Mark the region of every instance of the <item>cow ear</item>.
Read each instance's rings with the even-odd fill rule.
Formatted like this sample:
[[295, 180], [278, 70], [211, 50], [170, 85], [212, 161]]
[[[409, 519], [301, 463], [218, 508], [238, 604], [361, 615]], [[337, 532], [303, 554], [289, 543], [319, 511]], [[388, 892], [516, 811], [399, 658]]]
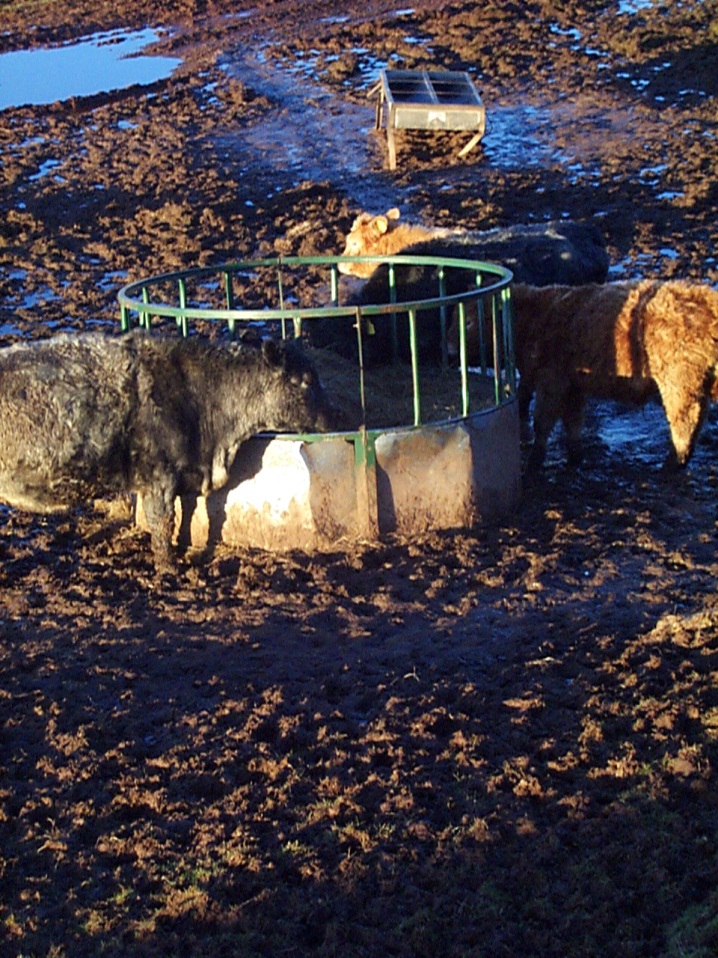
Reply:
[[281, 353], [277, 343], [272, 339], [265, 339], [262, 343], [262, 354], [266, 363], [271, 366], [280, 366], [282, 363]]
[[387, 232], [389, 227], [389, 222], [386, 216], [382, 215], [377, 215], [374, 220], [374, 228], [377, 233], [381, 235]]
[[396, 207], [389, 209], [386, 214], [387, 220], [398, 220], [400, 217], [400, 210]]

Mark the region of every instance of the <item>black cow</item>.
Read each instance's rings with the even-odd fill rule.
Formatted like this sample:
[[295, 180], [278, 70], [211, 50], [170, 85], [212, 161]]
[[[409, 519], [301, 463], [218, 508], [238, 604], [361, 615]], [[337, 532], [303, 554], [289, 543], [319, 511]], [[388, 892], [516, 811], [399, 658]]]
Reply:
[[[551, 222], [546, 224], [501, 228], [480, 233], [460, 234], [434, 238], [401, 250], [403, 255], [475, 260], [498, 264], [511, 270], [516, 282], [537, 286], [554, 285], [580, 285], [605, 282], [608, 274], [609, 261], [604, 242], [595, 224]], [[415, 301], [439, 297], [438, 268], [428, 265], [401, 265], [395, 267], [397, 301]], [[417, 312], [419, 354], [422, 361], [436, 361], [441, 355], [440, 326], [436, 309]], [[357, 305], [389, 303], [389, 266], [381, 263], [354, 298]], [[373, 320], [374, 335], [368, 339], [368, 363], [390, 355], [388, 319]], [[456, 295], [474, 286], [474, 279], [469, 271], [449, 268], [445, 270], [446, 295]], [[400, 358], [409, 358], [409, 339], [405, 321], [399, 325]]]
[[0, 500], [23, 510], [46, 512], [62, 511], [72, 504], [125, 490], [142, 493], [157, 570], [170, 569], [175, 497], [180, 494], [205, 494], [224, 485], [241, 443], [262, 430], [301, 432], [325, 431], [332, 427], [332, 409], [312, 365], [296, 345], [266, 340], [260, 344], [213, 345], [198, 339], [165, 338], [137, 332], [122, 336], [70, 334], [0, 350]]

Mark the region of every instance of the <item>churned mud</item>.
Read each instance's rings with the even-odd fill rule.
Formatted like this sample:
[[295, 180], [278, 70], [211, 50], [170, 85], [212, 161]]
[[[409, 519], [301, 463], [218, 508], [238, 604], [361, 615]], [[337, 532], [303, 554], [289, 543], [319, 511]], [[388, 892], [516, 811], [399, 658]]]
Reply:
[[[708, 958], [718, 949], [718, 623], [716, 537], [718, 421], [713, 411], [685, 474], [662, 473], [668, 433], [658, 405], [638, 411], [597, 403], [588, 417], [586, 464], [570, 473], [557, 435], [542, 475], [526, 483], [521, 509], [495, 526], [364, 544], [328, 556], [224, 550], [184, 559], [175, 583], [155, 581], [147, 538], [133, 530], [121, 508], [47, 520], [3, 510], [0, 524], [0, 955], [64, 958], [100, 955], [586, 956]], [[64, 329], [117, 328], [117, 290], [125, 283], [159, 272], [265, 254], [338, 254], [356, 212], [397, 207], [428, 223], [480, 228], [559, 217], [596, 218], [605, 232], [615, 278], [662, 275], [716, 283], [718, 9], [715, 0], [553, 3], [329, 2], [115, 4], [0, 3], [0, 51], [27, 50], [118, 30], [155, 30], [150, 52], [181, 63], [156, 82], [0, 111], [0, 335], [3, 344]], [[490, 124], [482, 145], [458, 160], [465, 134], [400, 134], [397, 172], [389, 173], [369, 91], [384, 66], [469, 69], [483, 94]]]

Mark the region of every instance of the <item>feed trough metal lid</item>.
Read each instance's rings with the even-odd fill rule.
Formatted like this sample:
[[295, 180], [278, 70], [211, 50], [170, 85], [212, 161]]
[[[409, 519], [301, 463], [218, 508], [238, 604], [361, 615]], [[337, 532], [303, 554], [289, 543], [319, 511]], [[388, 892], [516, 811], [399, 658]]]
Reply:
[[475, 107], [482, 104], [481, 98], [468, 73], [456, 71], [430, 71], [392, 70], [382, 69], [381, 75], [384, 94], [388, 102], [395, 104], [423, 106], [438, 105], [444, 107]]

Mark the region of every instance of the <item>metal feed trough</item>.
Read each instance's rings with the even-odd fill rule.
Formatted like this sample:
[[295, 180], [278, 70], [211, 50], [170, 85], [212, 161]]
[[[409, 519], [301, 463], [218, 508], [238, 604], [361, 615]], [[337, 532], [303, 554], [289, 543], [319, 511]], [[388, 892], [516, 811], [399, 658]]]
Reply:
[[369, 91], [369, 95], [379, 95], [376, 113], [376, 129], [381, 127], [386, 103], [386, 126], [390, 170], [396, 170], [396, 152], [395, 131], [408, 129], [427, 130], [474, 131], [474, 135], [458, 154], [463, 157], [478, 143], [484, 134], [486, 125], [485, 109], [480, 96], [467, 72], [391, 70], [383, 69], [380, 74], [380, 81]]
[[[126, 285], [118, 295], [123, 331], [137, 324], [149, 330], [179, 330], [182, 335], [211, 332], [203, 323], [224, 324], [230, 339], [249, 327], [304, 339], [315, 321], [343, 322], [356, 337], [356, 394], [364, 422], [352, 431], [313, 435], [265, 434], [246, 442], [227, 487], [202, 499], [178, 500], [176, 533], [181, 540], [202, 547], [211, 541], [279, 550], [337, 548], [352, 540], [379, 538], [383, 532], [415, 533], [431, 529], [465, 527], [480, 517], [493, 517], [514, 508], [520, 495], [520, 467], [510, 272], [499, 266], [470, 260], [399, 255], [390, 257], [353, 257], [353, 261], [385, 263], [389, 272], [389, 303], [361, 306], [341, 304], [342, 278], [337, 268], [343, 257], [281, 257], [239, 262], [160, 275]], [[391, 379], [405, 381], [412, 408], [405, 423], [387, 428], [366, 420], [367, 373], [362, 360], [369, 335], [377, 323], [390, 323], [394, 351], [399, 337], [407, 336], [409, 361], [391, 366]], [[455, 381], [457, 411], [448, 418], [427, 418], [422, 409], [422, 386], [430, 373], [420, 362], [418, 325], [425, 310], [441, 327], [442, 355], [431, 369], [443, 368], [450, 386]], [[436, 295], [426, 300], [396, 302], [397, 273], [409, 266], [430, 266], [436, 275]], [[469, 369], [467, 361], [467, 324], [474, 315], [481, 316], [481, 369]], [[446, 332], [454, 317], [458, 328], [458, 369], [448, 368]], [[446, 296], [447, 278], [453, 270], [462, 271], [462, 294]], [[318, 280], [328, 292], [328, 305], [299, 306], [306, 297], [315, 302]], [[472, 408], [472, 386], [478, 381], [488, 401]], [[333, 365], [339, 362], [335, 354], [322, 349], [322, 359]], [[138, 523], [143, 524], [142, 501], [138, 502]]]

